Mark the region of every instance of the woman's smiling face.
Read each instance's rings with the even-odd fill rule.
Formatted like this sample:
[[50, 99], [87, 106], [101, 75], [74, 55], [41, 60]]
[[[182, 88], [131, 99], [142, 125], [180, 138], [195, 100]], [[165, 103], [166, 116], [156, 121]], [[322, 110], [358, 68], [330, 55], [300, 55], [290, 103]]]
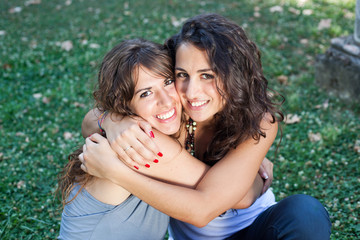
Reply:
[[206, 52], [189, 43], [183, 43], [178, 48], [176, 52], [175, 77], [176, 79], [176, 89], [178, 93], [185, 112], [194, 120], [200, 122], [211, 121], [216, 113], [217, 113], [223, 109], [224, 103], [223, 99], [218, 90], [216, 84], [216, 75], [212, 70], [209, 64]]
[[141, 66], [138, 69], [136, 86], [135, 87], [134, 95], [130, 103], [130, 107], [132, 111], [145, 120], [153, 127], [165, 134], [170, 135], [176, 133], [179, 129], [181, 122], [181, 111], [182, 109], [179, 97], [176, 91], [173, 79], [164, 79], [164, 77], [157, 76], [148, 69]]

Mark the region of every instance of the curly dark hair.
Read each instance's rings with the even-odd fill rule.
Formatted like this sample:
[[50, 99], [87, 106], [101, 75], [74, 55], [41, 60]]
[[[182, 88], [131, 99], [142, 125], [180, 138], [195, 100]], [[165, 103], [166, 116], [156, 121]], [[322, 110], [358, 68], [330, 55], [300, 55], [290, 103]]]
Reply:
[[[187, 20], [184, 24], [179, 33], [173, 36], [166, 41], [165, 46], [169, 49], [174, 62], [177, 49], [182, 44], [191, 44], [201, 50], [205, 50], [211, 68], [217, 76], [216, 81], [216, 85], [219, 92], [226, 102], [223, 110], [215, 115], [215, 133], [211, 142], [208, 147], [203, 158], [212, 165], [224, 157], [231, 148], [236, 148], [236, 146], [250, 137], [258, 141], [262, 137], [266, 137], [265, 132], [261, 129], [260, 124], [266, 113], [270, 113], [272, 117], [272, 124], [276, 121], [281, 122], [283, 119], [283, 115], [279, 108], [285, 99], [282, 96], [268, 88], [268, 82], [263, 73], [260, 53], [256, 45], [246, 35], [245, 31], [238, 25], [232, 21], [222, 16], [215, 14], [202, 14]], [[280, 96], [281, 101], [276, 101], [277, 96]]]
[[[103, 111], [108, 111], [124, 115], [136, 115], [131, 110], [129, 106], [134, 94], [139, 68], [144, 67], [152, 71], [155, 75], [163, 77], [165, 79], [173, 79], [173, 66], [171, 58], [167, 49], [162, 45], [142, 39], [124, 40], [107, 53], [102, 62], [98, 76], [98, 86], [93, 95], [95, 99], [95, 103], [96, 107]], [[91, 180], [92, 176], [86, 173], [80, 168], [81, 163], [78, 157], [82, 152], [82, 148], [79, 148], [68, 156], [68, 162], [62, 171], [59, 176], [58, 191], [62, 196], [62, 203], [64, 205], [72, 201], [87, 183]], [[78, 184], [82, 186], [74, 198], [68, 200], [71, 190]]]

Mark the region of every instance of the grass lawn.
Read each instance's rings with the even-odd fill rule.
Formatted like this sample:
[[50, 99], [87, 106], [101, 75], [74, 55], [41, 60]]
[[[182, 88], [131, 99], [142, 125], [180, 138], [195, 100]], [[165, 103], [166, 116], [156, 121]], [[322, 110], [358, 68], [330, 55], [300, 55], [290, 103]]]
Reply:
[[314, 83], [314, 64], [316, 55], [326, 52], [332, 38], [352, 34], [355, 16], [355, 0], [321, 0], [217, 1], [164, 0], [152, 1], [137, 1], [55, 0], [51, 1], [29, 0], [13, 0], [0, 2], [0, 201], [0, 239], [54, 239], [58, 234], [61, 210], [60, 201], [54, 197], [57, 174], [67, 161], [66, 156], [81, 143], [80, 128], [82, 117], [93, 105], [91, 94], [96, 80], [97, 69], [105, 53], [124, 38], [141, 37], [160, 42], [176, 32], [184, 19], [205, 12], [216, 12], [232, 19], [243, 26], [262, 51], [264, 70], [272, 88], [282, 93], [286, 98], [284, 113], [296, 115], [298, 123], [283, 125], [283, 137], [278, 155], [274, 156], [274, 147], [267, 156], [275, 163], [273, 189], [278, 200], [295, 193], [306, 193], [319, 199], [326, 207], [329, 212], [333, 226], [331, 239], [360, 239], [359, 213], [360, 209], [360, 108], [359, 103], [346, 103], [330, 95]]

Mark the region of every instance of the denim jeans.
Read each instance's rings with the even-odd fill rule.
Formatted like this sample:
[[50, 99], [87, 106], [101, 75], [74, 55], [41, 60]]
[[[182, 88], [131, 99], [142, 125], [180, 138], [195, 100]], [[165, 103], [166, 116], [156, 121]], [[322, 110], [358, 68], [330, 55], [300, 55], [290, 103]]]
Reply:
[[331, 228], [331, 224], [328, 213], [321, 203], [316, 199], [307, 195], [300, 194], [287, 197], [269, 208], [258, 216], [254, 222], [248, 227], [236, 233], [227, 239], [256, 240], [273, 240], [277, 239], [286, 240], [326, 240], [330, 239]]

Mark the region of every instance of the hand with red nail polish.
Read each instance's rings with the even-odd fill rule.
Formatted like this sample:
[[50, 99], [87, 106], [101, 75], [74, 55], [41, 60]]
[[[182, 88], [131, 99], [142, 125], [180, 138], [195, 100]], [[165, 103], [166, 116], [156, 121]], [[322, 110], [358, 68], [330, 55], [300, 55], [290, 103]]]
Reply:
[[138, 117], [124, 117], [120, 118], [118, 117], [116, 122], [112, 122], [113, 115], [110, 117], [105, 119], [106, 123], [104, 122], [103, 126], [107, 134], [107, 138], [113, 150], [118, 154], [120, 159], [129, 166], [144, 166], [149, 165], [153, 162], [155, 158], [164, 156], [160, 152], [158, 147], [154, 141], [155, 135], [150, 124]]

